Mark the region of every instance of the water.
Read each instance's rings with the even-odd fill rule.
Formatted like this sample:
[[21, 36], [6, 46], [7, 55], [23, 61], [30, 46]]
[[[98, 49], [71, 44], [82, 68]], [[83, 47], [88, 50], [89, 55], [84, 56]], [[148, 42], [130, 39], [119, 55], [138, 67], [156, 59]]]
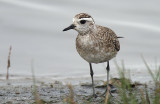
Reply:
[[[160, 18], [160, 11], [159, 0], [140, 0], [120, 0], [122, 1], [112, 0], [107, 1], [103, 0], [101, 1], [83, 0], [25, 0], [0, 0], [0, 68], [0, 74], [5, 74], [6, 72], [7, 61], [9, 46], [12, 45], [11, 66], [10, 73], [22, 77], [31, 75], [31, 60], [33, 60], [34, 69], [37, 76], [44, 77], [48, 77], [54, 79], [76, 78], [80, 79], [86, 77], [90, 78], [89, 71], [89, 67], [88, 63], [81, 58], [76, 51], [75, 44], [75, 40], [77, 32], [72, 30], [66, 32], [62, 32], [63, 29], [68, 26], [72, 23], [72, 19], [74, 15], [81, 12], [85, 12], [91, 14], [97, 24], [109, 27], [113, 29], [118, 36], [122, 36], [126, 38], [120, 39], [121, 49], [119, 53], [116, 58], [117, 62], [120, 63], [124, 60], [127, 70], [130, 70], [131, 74], [133, 80], [144, 81], [151, 80], [147, 73], [147, 71], [141, 57], [141, 53], [153, 68], [155, 63], [156, 58], [159, 64], [160, 50]], [[106, 73], [105, 69], [106, 63], [102, 64], [94, 64], [93, 66], [96, 77], [102, 77], [103, 81], [106, 77]], [[114, 60], [111, 60], [111, 76], [117, 76], [117, 71], [115, 67]]]

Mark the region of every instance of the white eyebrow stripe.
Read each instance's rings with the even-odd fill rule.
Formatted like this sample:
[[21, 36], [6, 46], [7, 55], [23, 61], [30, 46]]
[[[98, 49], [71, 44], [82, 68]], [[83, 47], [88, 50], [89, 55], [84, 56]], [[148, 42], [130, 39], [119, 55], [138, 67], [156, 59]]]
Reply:
[[81, 20], [93, 21], [93, 19], [91, 18], [82, 18], [80, 20], [79, 18], [79, 22]]
[[73, 19], [73, 23], [75, 21], [74, 17]]

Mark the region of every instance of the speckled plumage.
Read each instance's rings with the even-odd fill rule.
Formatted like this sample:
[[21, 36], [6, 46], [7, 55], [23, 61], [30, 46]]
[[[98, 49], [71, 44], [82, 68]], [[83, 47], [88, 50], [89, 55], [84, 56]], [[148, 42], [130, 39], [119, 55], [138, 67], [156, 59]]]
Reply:
[[117, 53], [120, 49], [120, 45], [117, 37], [115, 33], [110, 29], [109, 28], [97, 25], [96, 26], [96, 30], [91, 30], [85, 33], [86, 34], [80, 33], [78, 35], [76, 41], [76, 48], [81, 57], [87, 61], [87, 62], [92, 63], [100, 63], [109, 61], [111, 59], [116, 56]]
[[91, 16], [89, 14], [85, 13], [80, 13], [76, 15], [75, 14], [75, 18], [79, 19], [84, 18], [91, 18]]

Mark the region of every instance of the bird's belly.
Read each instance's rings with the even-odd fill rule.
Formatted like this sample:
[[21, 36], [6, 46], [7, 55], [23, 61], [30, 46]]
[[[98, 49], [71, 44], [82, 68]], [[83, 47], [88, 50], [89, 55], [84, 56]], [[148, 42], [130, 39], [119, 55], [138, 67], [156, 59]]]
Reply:
[[78, 51], [79, 55], [85, 60], [90, 63], [101, 63], [109, 61], [111, 59], [116, 56], [117, 52], [107, 52], [99, 50], [97, 51], [86, 50], [88, 49], [84, 50]]

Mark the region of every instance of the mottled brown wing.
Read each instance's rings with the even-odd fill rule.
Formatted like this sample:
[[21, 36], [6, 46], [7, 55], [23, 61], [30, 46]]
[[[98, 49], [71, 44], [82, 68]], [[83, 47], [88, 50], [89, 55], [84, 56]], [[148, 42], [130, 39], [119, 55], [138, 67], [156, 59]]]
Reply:
[[111, 40], [113, 43], [114, 47], [116, 50], [117, 51], [121, 50], [120, 49], [120, 44], [118, 39], [115, 33], [114, 34], [114, 30], [113, 32], [112, 30], [108, 28], [108, 32], [107, 30], [108, 33], [107, 33], [111, 39]]
[[109, 28], [97, 25], [98, 31], [98, 36], [99, 34], [98, 38], [103, 39], [101, 40], [106, 41], [107, 45], [111, 47], [113, 50], [118, 51], [120, 50], [120, 44], [118, 39], [115, 33], [113, 33], [115, 32], [110, 29]]
[[119, 41], [117, 37], [116, 36], [113, 40], [113, 44], [115, 45], [115, 48], [118, 52], [120, 50], [120, 46]]

